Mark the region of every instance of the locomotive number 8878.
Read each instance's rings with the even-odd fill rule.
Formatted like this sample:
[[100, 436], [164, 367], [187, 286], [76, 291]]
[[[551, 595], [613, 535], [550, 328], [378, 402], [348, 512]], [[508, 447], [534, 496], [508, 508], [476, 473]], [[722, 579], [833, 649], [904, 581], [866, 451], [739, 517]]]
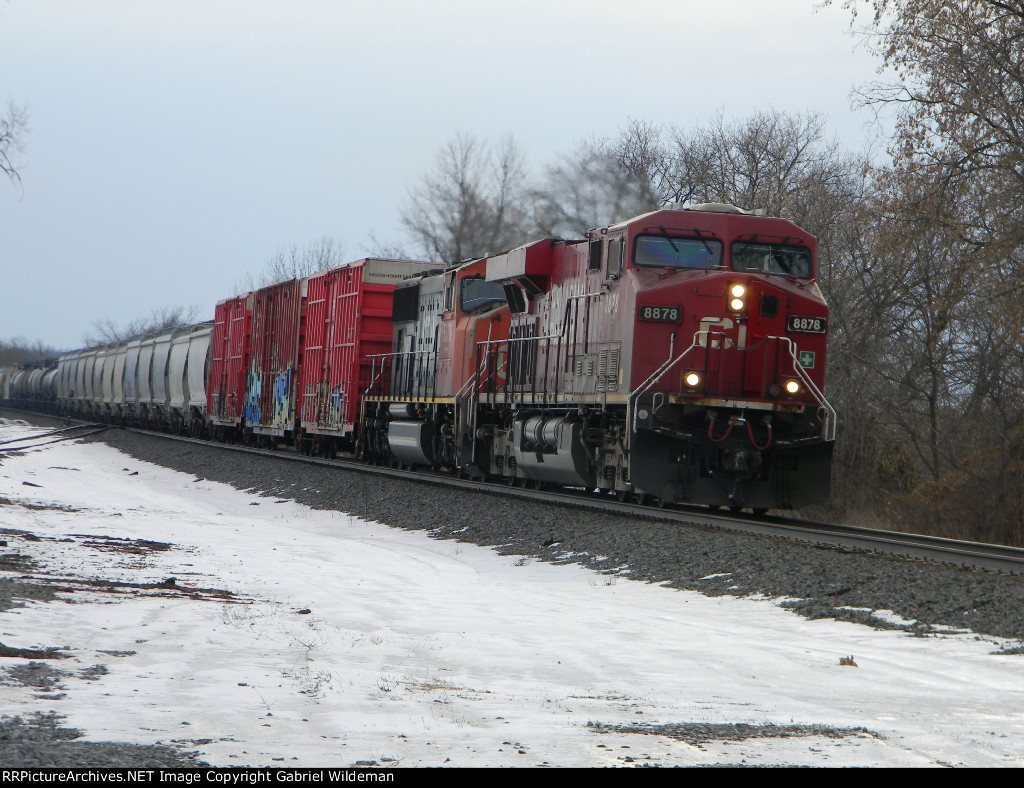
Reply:
[[374, 355], [363, 405], [359, 451], [372, 460], [453, 468], [472, 476], [502, 478], [512, 484], [579, 486], [664, 502], [689, 502], [758, 510], [804, 506], [823, 501], [828, 494], [836, 415], [823, 396], [828, 309], [816, 284], [815, 239], [787, 220], [752, 215], [732, 206], [711, 203], [686, 210], [666, 209], [596, 230], [580, 241], [543, 240], [441, 272], [427, 272], [398, 287], [395, 294], [395, 343], [391, 353]]

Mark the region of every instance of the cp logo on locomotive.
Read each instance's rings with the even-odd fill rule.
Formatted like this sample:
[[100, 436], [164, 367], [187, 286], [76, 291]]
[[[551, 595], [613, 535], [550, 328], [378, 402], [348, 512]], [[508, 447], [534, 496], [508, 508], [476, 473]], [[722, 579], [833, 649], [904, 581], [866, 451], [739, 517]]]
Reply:
[[746, 325], [740, 325], [737, 334], [736, 343], [724, 333], [735, 327], [732, 318], [716, 316], [711, 316], [700, 319], [698, 338], [698, 345], [707, 348], [710, 336], [710, 348], [721, 348], [723, 339], [725, 350], [736, 346], [741, 348], [745, 347], [747, 329]]

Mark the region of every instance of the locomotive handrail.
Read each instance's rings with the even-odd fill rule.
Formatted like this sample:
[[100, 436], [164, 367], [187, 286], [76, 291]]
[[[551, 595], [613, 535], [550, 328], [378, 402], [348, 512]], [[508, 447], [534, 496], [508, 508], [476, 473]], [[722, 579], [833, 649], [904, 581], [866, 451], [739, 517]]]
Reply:
[[[383, 360], [384, 357], [391, 354], [378, 354], [376, 355], [368, 355], [366, 358], [371, 361], [370, 380], [363, 393], [363, 401], [364, 405], [367, 398], [371, 397], [371, 392], [379, 379], [383, 376], [386, 365]], [[376, 372], [376, 358], [382, 358], [380, 371]]]
[[826, 410], [826, 418], [823, 430], [825, 440], [834, 441], [836, 433], [837, 413], [804, 369], [799, 363], [796, 353], [796, 344], [788, 337], [770, 337], [787, 343], [789, 347], [789, 353], [793, 361], [794, 370], [812, 393], [821, 406]]
[[[699, 331], [694, 334], [694, 340], [689, 347], [673, 360], [671, 359], [672, 347], [670, 343], [670, 357], [658, 368], [634, 391], [627, 398], [627, 422], [631, 427], [626, 436], [626, 447], [629, 448], [631, 433], [637, 430], [635, 403], [641, 396], [660, 380], [663, 376], [692, 350], [699, 345], [698, 337], [704, 335], [705, 343], [710, 344], [708, 341], [711, 331]], [[674, 343], [675, 334], [671, 338], [671, 342]]]
[[[370, 376], [371, 380], [363, 392], [364, 398], [372, 396], [371, 392], [381, 378], [385, 376], [388, 369], [394, 370], [394, 364], [388, 365], [386, 360], [403, 359], [407, 357], [436, 355], [436, 349], [423, 350], [400, 351], [381, 354], [371, 354], [364, 357], [370, 362], [371, 368]], [[420, 396], [425, 397], [431, 395], [426, 389], [433, 387], [424, 386], [424, 392], [411, 395], [415, 397]], [[381, 360], [380, 371], [375, 373], [377, 360]], [[386, 391], [379, 396], [389, 396]]]
[[[533, 342], [538, 344], [542, 341], [558, 340], [559, 344], [559, 354], [561, 350], [561, 341], [569, 334], [569, 327], [570, 303], [574, 301], [582, 301], [600, 297], [604, 292], [595, 292], [593, 293], [581, 294], [567, 297], [564, 310], [560, 332], [539, 336], [510, 337], [496, 340], [484, 340], [477, 342], [478, 353], [486, 359], [488, 353], [487, 346], [504, 344], [508, 345]], [[479, 373], [475, 373], [460, 390], [460, 394], [474, 381], [478, 378]], [[547, 375], [547, 369], [551, 361], [549, 353], [545, 358], [545, 383]], [[555, 378], [556, 387], [558, 378], [556, 373]], [[555, 394], [557, 398], [557, 389]]]
[[[664, 363], [649, 376], [627, 399], [627, 422], [631, 427], [627, 434], [626, 446], [629, 447], [629, 435], [637, 429], [636, 401], [652, 387], [696, 347], [712, 347], [710, 339], [712, 334], [720, 334], [724, 337], [723, 332], [699, 331], [694, 334], [694, 340], [689, 347], [673, 360]], [[805, 385], [821, 408], [825, 410], [826, 417], [822, 426], [822, 436], [825, 441], [835, 441], [837, 413], [798, 361], [795, 344], [790, 337], [766, 336], [764, 340], [774, 340], [786, 343], [789, 354], [793, 362], [793, 370]]]
[[[559, 333], [540, 336], [516, 337], [512, 337], [495, 340], [482, 340], [477, 342], [477, 346], [517, 342], [538, 341], [542, 340], [561, 339], [567, 334], [568, 322], [568, 309], [567, 307], [563, 316], [562, 327]], [[566, 304], [571, 301], [594, 298], [603, 294], [599, 293], [594, 293], [571, 296], [566, 299]]]

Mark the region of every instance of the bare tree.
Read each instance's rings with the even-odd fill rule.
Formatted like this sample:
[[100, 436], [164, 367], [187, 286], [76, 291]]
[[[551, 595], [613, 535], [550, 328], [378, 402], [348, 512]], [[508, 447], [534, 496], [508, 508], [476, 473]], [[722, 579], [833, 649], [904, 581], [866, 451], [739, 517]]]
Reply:
[[826, 118], [814, 112], [799, 116], [773, 110], [757, 112], [743, 121], [728, 124], [721, 112], [707, 125], [690, 132], [672, 128], [662, 185], [663, 199], [668, 202], [728, 202], [746, 208], [763, 208], [771, 215], [789, 218], [817, 236], [827, 233], [842, 203], [833, 199], [837, 191], [846, 193], [851, 176], [858, 172], [861, 164], [856, 158], [842, 152], [837, 141], [826, 138]]
[[188, 306], [177, 305], [153, 309], [149, 315], [134, 319], [123, 327], [109, 317], [99, 319], [92, 324], [91, 330], [83, 334], [82, 341], [86, 347], [122, 342], [134, 337], [164, 332], [177, 327], [191, 324], [197, 321], [199, 310], [196, 305]]
[[6, 340], [0, 339], [0, 367], [27, 362], [39, 361], [59, 356], [64, 351], [44, 344], [41, 340], [32, 341], [20, 336]]
[[12, 102], [8, 104], [8, 111], [6, 116], [0, 117], [0, 170], [16, 185], [21, 183], [21, 179], [16, 162], [16, 156], [23, 151], [24, 137], [27, 130], [27, 109]]
[[635, 187], [638, 201], [650, 210], [667, 202], [680, 201], [668, 199], [665, 194], [671, 158], [664, 139], [664, 130], [658, 125], [631, 118], [626, 128], [620, 132], [612, 145], [613, 152], [619, 166], [628, 173]]
[[859, 92], [865, 105], [896, 109], [897, 130], [891, 150], [897, 161], [913, 161], [936, 171], [935, 186], [941, 189], [950, 181], [967, 181], [985, 197], [970, 229], [976, 242], [1024, 241], [1024, 10], [1024, 4], [1017, 0], [847, 0], [842, 4], [853, 11], [855, 21], [860, 7], [871, 9], [868, 31], [884, 67], [895, 73], [895, 82], [873, 82]]
[[416, 256], [409, 251], [404, 244], [381, 240], [371, 231], [369, 234], [370, 245], [369, 243], [370, 256], [383, 259], [404, 260], [413, 260]]
[[303, 247], [293, 244], [286, 249], [278, 250], [267, 262], [258, 274], [248, 273], [235, 287], [237, 293], [249, 292], [275, 283], [308, 276], [317, 272], [341, 265], [344, 261], [343, 247], [333, 239], [325, 236], [319, 240], [309, 243]]
[[708, 124], [688, 130], [673, 126], [666, 129], [634, 120], [611, 145], [621, 170], [625, 171], [637, 204], [650, 208], [673, 203], [728, 202], [744, 208], [764, 208], [769, 215], [789, 218], [818, 238], [822, 273], [820, 281], [829, 296], [835, 271], [833, 260], [843, 257], [850, 209], [862, 200], [866, 187], [867, 157], [844, 152], [836, 140], [826, 138], [826, 119], [812, 112], [799, 117], [774, 110], [757, 112], [743, 121], [728, 123], [720, 112]]
[[915, 446], [931, 481], [892, 501], [892, 512], [902, 526], [1021, 543], [1024, 539], [1024, 367], [1020, 338], [1024, 333], [1024, 310], [1018, 297], [1024, 282], [1024, 41], [1024, 5], [1018, 0], [845, 0], [855, 22], [866, 8], [868, 37], [895, 79], [866, 85], [858, 95], [864, 105], [895, 111], [896, 132], [889, 149], [894, 161], [888, 183], [912, 184], [912, 189], [886, 189], [887, 212], [895, 221], [883, 220], [879, 237], [911, 256], [897, 255], [889, 267], [902, 273], [904, 298], [890, 313], [900, 341], [892, 343], [901, 393], [909, 400], [892, 410], [909, 444]]
[[494, 148], [473, 136], [459, 135], [444, 145], [438, 153], [434, 168], [411, 190], [406, 204], [401, 213], [401, 221], [416, 247], [416, 253], [434, 261], [454, 262], [503, 251], [523, 241], [524, 214], [522, 205], [524, 177], [524, 160], [513, 138], [507, 137]]
[[542, 183], [528, 191], [533, 234], [539, 237], [582, 237], [590, 229], [609, 224], [657, 208], [658, 200], [653, 196], [647, 176], [625, 166], [613, 141], [596, 138], [580, 142], [574, 151], [548, 166]]

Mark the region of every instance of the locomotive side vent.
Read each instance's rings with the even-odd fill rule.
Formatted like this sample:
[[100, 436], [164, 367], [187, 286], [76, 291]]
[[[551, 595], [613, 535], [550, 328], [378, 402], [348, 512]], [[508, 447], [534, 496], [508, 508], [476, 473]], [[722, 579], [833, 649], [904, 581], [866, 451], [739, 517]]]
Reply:
[[618, 390], [618, 381], [620, 348], [600, 350], [598, 364], [597, 391], [601, 392]]

